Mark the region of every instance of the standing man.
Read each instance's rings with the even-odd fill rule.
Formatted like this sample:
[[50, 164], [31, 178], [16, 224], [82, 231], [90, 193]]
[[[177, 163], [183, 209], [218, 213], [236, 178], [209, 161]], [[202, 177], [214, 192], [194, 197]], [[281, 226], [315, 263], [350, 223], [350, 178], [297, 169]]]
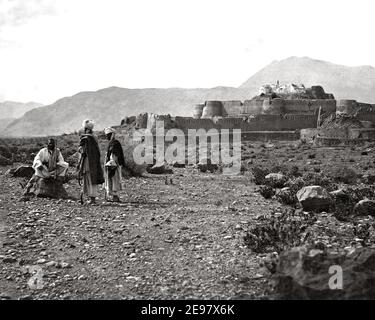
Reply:
[[33, 168], [35, 172], [33, 176], [26, 185], [24, 195], [29, 194], [31, 188], [41, 179], [62, 179], [65, 175], [68, 169], [69, 165], [67, 162], [65, 162], [60, 150], [56, 146], [56, 142], [53, 138], [49, 139], [48, 138], [47, 147], [41, 149], [35, 157], [33, 163]]
[[114, 202], [120, 202], [118, 191], [122, 190], [121, 182], [122, 180], [122, 169], [125, 165], [125, 161], [123, 151], [121, 144], [115, 137], [115, 130], [109, 127], [104, 130], [104, 132], [109, 142], [106, 155], [104, 167], [105, 169], [105, 187], [108, 199], [111, 195]]
[[83, 194], [91, 198], [88, 204], [95, 204], [96, 198], [99, 192], [99, 185], [103, 184], [104, 182], [103, 172], [100, 159], [100, 151], [97, 139], [93, 134], [94, 122], [91, 120], [85, 120], [82, 125], [84, 133], [80, 136], [80, 146], [79, 151], [81, 155], [78, 167], [79, 173], [79, 180], [83, 177]]

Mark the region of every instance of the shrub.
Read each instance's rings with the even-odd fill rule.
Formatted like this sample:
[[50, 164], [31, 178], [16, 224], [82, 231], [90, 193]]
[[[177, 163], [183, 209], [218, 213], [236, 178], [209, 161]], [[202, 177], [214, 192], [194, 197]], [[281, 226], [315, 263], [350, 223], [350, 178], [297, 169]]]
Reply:
[[327, 169], [326, 172], [327, 176], [333, 179], [334, 181], [339, 183], [339, 182], [347, 184], [354, 184], [357, 180], [358, 179], [358, 175], [355, 170], [346, 166], [340, 165], [336, 165], [338, 166], [333, 166]]
[[261, 217], [253, 228], [249, 230], [244, 237], [244, 241], [247, 247], [258, 253], [274, 252], [275, 251], [279, 253], [289, 248], [302, 245], [307, 241], [309, 236], [308, 229], [316, 220], [313, 216], [307, 215], [299, 215], [293, 210], [288, 210], [278, 215], [274, 215], [267, 217]]
[[255, 166], [252, 168], [252, 172], [254, 179], [254, 181], [256, 185], [264, 185], [265, 183], [265, 177], [270, 173], [269, 169], [265, 168], [257, 167], [259, 166]]
[[266, 185], [262, 185], [261, 187], [260, 185], [260, 189], [259, 191], [262, 196], [266, 199], [271, 199], [275, 194], [275, 189], [270, 186]]

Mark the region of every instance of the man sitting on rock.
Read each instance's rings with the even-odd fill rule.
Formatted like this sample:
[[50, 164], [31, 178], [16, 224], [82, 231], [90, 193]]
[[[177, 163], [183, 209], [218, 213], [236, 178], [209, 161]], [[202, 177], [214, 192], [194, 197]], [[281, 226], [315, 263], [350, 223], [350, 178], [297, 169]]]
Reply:
[[65, 162], [60, 150], [56, 147], [56, 143], [54, 139], [49, 139], [46, 147], [40, 150], [34, 159], [33, 164], [33, 168], [35, 172], [33, 176], [28, 183], [25, 188], [24, 196], [25, 195], [29, 194], [31, 188], [41, 179], [63, 179], [67, 171], [69, 166], [67, 162]]

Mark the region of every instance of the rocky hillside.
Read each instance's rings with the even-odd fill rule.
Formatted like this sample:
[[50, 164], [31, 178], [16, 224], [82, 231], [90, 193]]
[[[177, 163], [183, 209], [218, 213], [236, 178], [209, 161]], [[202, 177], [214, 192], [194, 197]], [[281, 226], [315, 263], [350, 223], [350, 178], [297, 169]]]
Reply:
[[122, 117], [136, 115], [142, 112], [149, 112], [185, 116], [192, 116], [194, 104], [200, 103], [210, 99], [220, 99], [224, 100], [235, 99], [245, 99], [251, 97], [253, 93], [249, 93], [247, 89], [241, 89], [226, 87], [218, 87], [210, 89], [182, 89], [178, 88], [164, 89], [128, 89], [112, 87], [94, 92], [82, 92], [71, 97], [64, 98], [51, 105], [35, 109], [26, 113], [22, 118], [18, 119], [8, 126], [6, 130], [2, 132], [2, 135], [13, 136], [28, 136], [26, 135], [38, 136], [68, 133], [80, 129], [82, 121], [86, 118], [93, 119], [97, 124], [96, 129], [102, 129], [107, 126], [120, 124]]
[[26, 112], [38, 107], [42, 107], [42, 104], [34, 102], [23, 103], [10, 101], [3, 101], [5, 102], [0, 102], [0, 119], [18, 118], [24, 115]]
[[70, 97], [64, 98], [51, 105], [31, 110], [21, 118], [14, 121], [4, 130], [0, 131], [0, 135], [11, 136], [36, 136], [53, 135], [72, 132], [79, 129], [83, 119], [91, 117], [97, 124], [96, 129], [102, 129], [106, 126], [120, 124], [121, 119], [126, 116], [136, 115], [142, 112], [149, 112], [185, 116], [191, 116], [194, 104], [201, 103], [207, 100], [244, 100], [252, 98], [263, 84], [274, 83], [278, 80], [282, 83], [303, 83], [307, 88], [316, 85], [322, 85], [326, 92], [332, 93], [336, 98], [347, 98], [356, 99], [362, 102], [375, 103], [375, 68], [370, 66], [354, 67], [347, 67], [308, 58], [291, 57], [281, 61], [275, 61], [254, 75], [238, 88], [226, 87], [219, 87], [208, 89], [184, 89], [180, 88], [158, 89], [127, 89], [115, 87], [108, 88], [93, 92], [82, 92]]
[[375, 103], [375, 68], [371, 66], [367, 66], [351, 67], [339, 65], [324, 61], [316, 60], [306, 57], [292, 57], [279, 61], [275, 61], [255, 74], [239, 87], [246, 88], [250, 91], [258, 90], [261, 85], [268, 83], [276, 83], [278, 79], [282, 83], [302, 83], [307, 87], [318, 84], [322, 86], [326, 92], [333, 93], [336, 98], [345, 98], [356, 99], [363, 102]]

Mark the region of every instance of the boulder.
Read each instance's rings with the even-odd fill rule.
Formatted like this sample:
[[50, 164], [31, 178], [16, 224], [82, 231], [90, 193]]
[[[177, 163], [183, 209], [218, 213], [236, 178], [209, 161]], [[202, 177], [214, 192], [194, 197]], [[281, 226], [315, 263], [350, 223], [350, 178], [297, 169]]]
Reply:
[[303, 247], [298, 247], [285, 251], [280, 254], [278, 263], [274, 277], [276, 292], [280, 299], [320, 299], [325, 300], [348, 299], [375, 299], [375, 249], [367, 248], [359, 248], [351, 252], [346, 252], [336, 253], [315, 249]]
[[329, 194], [325, 189], [320, 186], [308, 186], [303, 188], [297, 192], [297, 198], [302, 207], [306, 211], [312, 211], [317, 212], [328, 211], [330, 207], [331, 203], [331, 198]]
[[369, 216], [367, 215], [374, 216], [375, 218], [375, 201], [373, 200], [369, 200], [365, 199], [360, 201], [354, 206], [354, 210], [353, 211], [354, 215], [363, 216]]
[[0, 156], [0, 166], [4, 166], [11, 165], [13, 164], [12, 160], [9, 159], [1, 155]]
[[274, 188], [281, 188], [285, 187], [286, 182], [287, 184], [288, 179], [286, 176], [280, 173], [269, 173], [265, 178], [266, 184]]
[[34, 192], [36, 196], [44, 198], [64, 199], [68, 199], [69, 197], [63, 185], [63, 181], [59, 179], [40, 179], [37, 184]]
[[20, 177], [30, 179], [34, 174], [34, 168], [33, 170], [32, 166], [25, 166], [25, 165], [17, 168], [13, 173], [13, 177]]

